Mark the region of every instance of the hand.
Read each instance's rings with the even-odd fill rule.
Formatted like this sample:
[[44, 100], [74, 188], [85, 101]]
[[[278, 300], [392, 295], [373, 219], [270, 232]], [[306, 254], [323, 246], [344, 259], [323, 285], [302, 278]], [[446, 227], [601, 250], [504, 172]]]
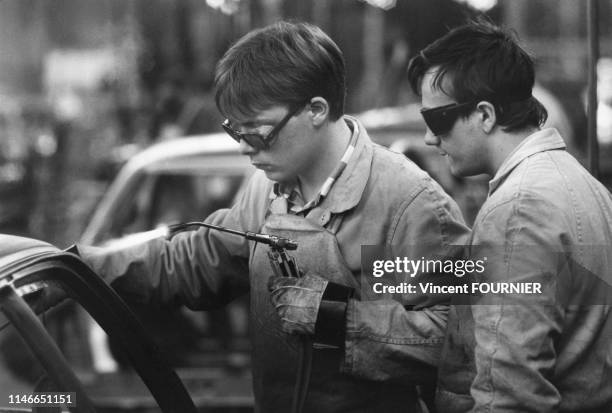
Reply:
[[323, 294], [327, 286], [328, 281], [319, 276], [312, 274], [307, 274], [301, 278], [279, 277], [271, 277], [268, 284], [268, 287], [271, 293], [271, 301], [277, 312], [280, 318], [283, 331], [292, 334], [296, 334], [313, 335], [315, 331], [315, 325]]

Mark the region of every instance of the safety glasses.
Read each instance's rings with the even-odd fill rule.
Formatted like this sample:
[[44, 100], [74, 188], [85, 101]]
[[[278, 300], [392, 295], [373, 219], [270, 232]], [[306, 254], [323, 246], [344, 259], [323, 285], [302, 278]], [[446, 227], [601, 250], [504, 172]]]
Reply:
[[250, 146], [259, 150], [266, 150], [272, 145], [273, 141], [281, 130], [293, 116], [295, 116], [304, 106], [300, 106], [294, 110], [287, 113], [279, 123], [275, 125], [271, 131], [265, 136], [259, 133], [249, 132], [244, 133], [237, 131], [231, 127], [229, 119], [227, 119], [222, 123], [222, 127], [228, 135], [238, 142], [243, 140]]
[[427, 109], [422, 109], [420, 112], [427, 126], [432, 133], [437, 136], [446, 134], [452, 129], [459, 116], [466, 113], [469, 106], [474, 106], [474, 102], [466, 102], [462, 103], [453, 103], [448, 105]]

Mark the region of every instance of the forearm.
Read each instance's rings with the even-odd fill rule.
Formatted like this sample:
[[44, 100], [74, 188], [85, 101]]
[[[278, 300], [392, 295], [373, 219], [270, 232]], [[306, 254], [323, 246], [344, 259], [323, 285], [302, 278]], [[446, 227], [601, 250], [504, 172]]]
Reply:
[[[205, 229], [196, 231], [180, 233], [169, 240], [160, 237], [147, 242], [123, 248], [79, 246], [80, 254], [86, 263], [128, 300], [143, 303], [170, 304], [185, 305], [193, 309], [204, 309], [217, 307], [248, 291], [248, 257], [249, 251], [247, 241], [241, 238]], [[238, 227], [229, 210], [220, 210], [209, 217], [206, 221]]]
[[[79, 246], [81, 257], [92, 269], [109, 283], [125, 298], [129, 301], [141, 303], [154, 303], [160, 305], [185, 305], [193, 309], [214, 308], [247, 291], [248, 287], [248, 269], [245, 264], [235, 262], [219, 268], [210, 262], [210, 257], [200, 257], [204, 253], [198, 250], [199, 236], [195, 234], [181, 234], [169, 242], [159, 238], [146, 243], [118, 250], [100, 247]], [[235, 272], [242, 273], [239, 277]], [[239, 270], [244, 265], [244, 271]]]

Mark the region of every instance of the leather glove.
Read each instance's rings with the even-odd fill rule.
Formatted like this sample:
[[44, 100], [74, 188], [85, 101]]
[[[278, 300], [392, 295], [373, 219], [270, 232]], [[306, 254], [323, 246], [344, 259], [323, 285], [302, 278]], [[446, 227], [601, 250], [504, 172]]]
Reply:
[[309, 273], [300, 278], [280, 277], [276, 276], [270, 278], [268, 285], [269, 290], [271, 293], [271, 301], [277, 312], [280, 318], [283, 331], [292, 334], [314, 335], [315, 330], [315, 326], [322, 298], [328, 283], [328, 281], [317, 275]]

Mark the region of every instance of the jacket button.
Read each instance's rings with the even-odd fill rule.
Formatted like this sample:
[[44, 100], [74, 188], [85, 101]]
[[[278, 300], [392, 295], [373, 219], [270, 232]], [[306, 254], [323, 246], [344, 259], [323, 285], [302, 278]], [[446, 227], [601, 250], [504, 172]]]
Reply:
[[328, 210], [327, 210], [323, 212], [320, 217], [320, 224], [323, 226], [329, 222], [331, 214]]

